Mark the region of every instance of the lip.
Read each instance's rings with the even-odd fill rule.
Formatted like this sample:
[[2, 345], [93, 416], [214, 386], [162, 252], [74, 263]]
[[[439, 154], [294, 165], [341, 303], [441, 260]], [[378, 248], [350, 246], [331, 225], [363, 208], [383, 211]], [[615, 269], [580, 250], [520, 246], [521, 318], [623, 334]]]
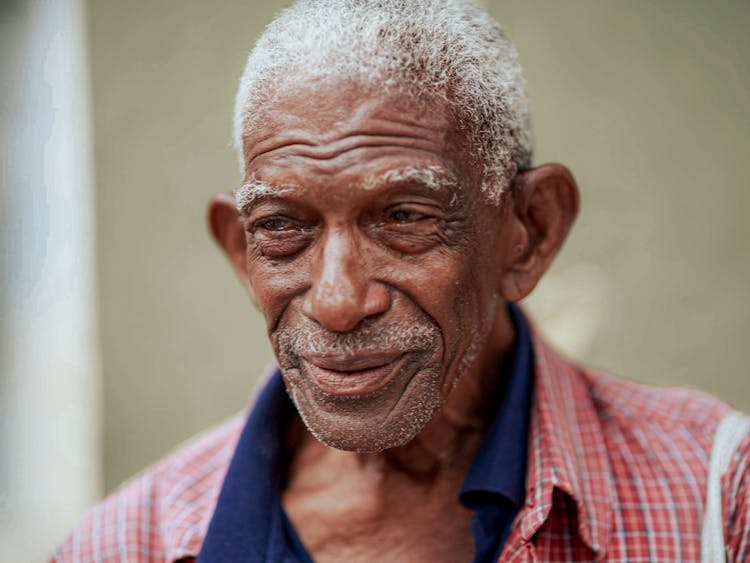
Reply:
[[303, 359], [307, 373], [318, 387], [327, 394], [337, 396], [348, 396], [369, 394], [382, 388], [386, 385], [398, 374], [406, 360], [407, 354], [402, 352], [370, 353], [353, 356], [325, 355], [320, 354], [306, 355]]

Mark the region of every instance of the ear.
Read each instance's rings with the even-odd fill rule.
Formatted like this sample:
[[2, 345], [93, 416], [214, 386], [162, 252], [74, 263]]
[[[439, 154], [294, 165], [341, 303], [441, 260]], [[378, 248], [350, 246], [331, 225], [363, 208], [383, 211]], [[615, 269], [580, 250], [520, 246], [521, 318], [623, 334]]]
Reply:
[[576, 182], [568, 169], [560, 164], [546, 164], [517, 174], [510, 189], [505, 205], [510, 206], [507, 217], [512, 225], [504, 242], [505, 265], [501, 282], [501, 294], [506, 301], [519, 301], [531, 292], [560, 249], [577, 215], [579, 207], [579, 196]]
[[214, 196], [209, 202], [207, 208], [207, 219], [209, 228], [215, 241], [223, 250], [229, 259], [244, 285], [249, 288], [246, 257], [246, 241], [244, 229], [239, 212], [236, 207], [235, 199], [227, 194], [221, 193]]

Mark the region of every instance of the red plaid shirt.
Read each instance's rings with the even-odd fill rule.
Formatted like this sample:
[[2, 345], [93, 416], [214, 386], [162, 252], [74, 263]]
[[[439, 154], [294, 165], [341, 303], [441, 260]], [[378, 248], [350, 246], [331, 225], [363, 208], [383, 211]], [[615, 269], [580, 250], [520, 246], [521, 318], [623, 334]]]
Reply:
[[[531, 417], [526, 503], [517, 516], [499, 561], [699, 561], [701, 529], [706, 492], [707, 467], [715, 430], [730, 407], [698, 391], [678, 389], [659, 390], [570, 364], [537, 337], [534, 341], [535, 363], [535, 389]], [[175, 561], [198, 556], [232, 454], [245, 418], [238, 416], [224, 425], [197, 438], [122, 487], [91, 511], [51, 559], [58, 562]], [[723, 508], [728, 561], [750, 562], [750, 436], [746, 436], [722, 478]]]

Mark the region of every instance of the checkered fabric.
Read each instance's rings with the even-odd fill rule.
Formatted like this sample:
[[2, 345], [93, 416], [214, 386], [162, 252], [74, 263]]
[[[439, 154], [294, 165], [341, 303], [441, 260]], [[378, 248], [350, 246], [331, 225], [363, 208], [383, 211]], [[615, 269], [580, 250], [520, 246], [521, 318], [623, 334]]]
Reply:
[[[715, 429], [730, 407], [699, 391], [679, 389], [658, 390], [612, 376], [572, 365], [535, 335], [535, 392], [532, 405], [526, 503], [516, 518], [499, 560], [503, 562], [532, 561], [626, 561], [630, 562], [699, 561], [701, 528], [706, 492], [707, 468]], [[197, 557], [245, 417], [236, 417], [219, 428], [198, 437], [128, 483], [91, 511], [51, 559], [55, 562], [170, 562]], [[745, 437], [722, 479], [727, 561], [750, 562], [750, 436]]]

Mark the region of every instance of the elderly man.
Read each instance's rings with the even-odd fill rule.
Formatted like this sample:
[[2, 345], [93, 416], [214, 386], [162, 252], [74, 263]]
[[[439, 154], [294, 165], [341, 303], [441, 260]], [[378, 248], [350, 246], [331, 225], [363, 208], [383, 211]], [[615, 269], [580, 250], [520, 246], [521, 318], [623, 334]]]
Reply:
[[250, 54], [237, 97], [234, 122], [244, 181], [233, 197], [220, 194], [209, 203], [209, 225], [265, 319], [279, 366], [265, 381], [249, 413], [186, 445], [122, 488], [91, 513], [55, 556], [58, 561], [478, 561], [643, 561], [748, 560], [750, 556], [750, 445], [746, 420], [712, 397], [684, 390], [656, 390], [569, 364], [535, 334], [515, 304], [532, 290], [560, 248], [578, 210], [578, 193], [572, 176], [562, 165], [531, 166], [531, 136], [521, 73], [514, 50], [495, 23], [474, 5], [456, 0], [372, 1], [319, 0], [297, 3], [273, 22]]

